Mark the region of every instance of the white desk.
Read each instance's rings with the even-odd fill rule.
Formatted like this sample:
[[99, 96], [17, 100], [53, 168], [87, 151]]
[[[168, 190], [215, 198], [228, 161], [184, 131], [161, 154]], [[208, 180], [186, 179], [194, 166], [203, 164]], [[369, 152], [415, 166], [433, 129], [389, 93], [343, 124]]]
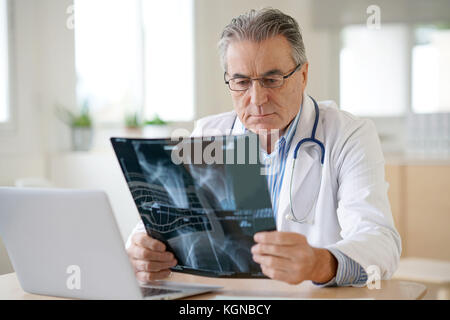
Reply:
[[[315, 286], [310, 282], [306, 281], [298, 285], [291, 285], [281, 282], [268, 279], [222, 279], [202, 277], [177, 273], [173, 273], [169, 280], [180, 282], [191, 282], [223, 286], [223, 290], [218, 292], [205, 294], [192, 297], [188, 299], [212, 299], [217, 296], [246, 297], [261, 297], [261, 299], [269, 297], [278, 297], [290, 299], [382, 299], [393, 300], [422, 299], [426, 292], [426, 288], [424, 285], [412, 282], [396, 280], [381, 281], [381, 288], [371, 290], [366, 287], [360, 288], [347, 287], [319, 288]], [[15, 273], [12, 273], [0, 276], [0, 299], [27, 299], [38, 300], [61, 299], [53, 297], [30, 294], [23, 291], [18, 281]]]

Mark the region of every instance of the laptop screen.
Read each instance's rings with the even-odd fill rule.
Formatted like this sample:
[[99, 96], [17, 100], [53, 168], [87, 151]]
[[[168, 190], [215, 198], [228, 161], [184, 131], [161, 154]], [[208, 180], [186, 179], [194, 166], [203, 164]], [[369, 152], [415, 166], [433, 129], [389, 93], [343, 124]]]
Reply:
[[199, 138], [149, 139], [110, 138], [123, 173], [146, 230], [150, 236], [165, 243], [169, 251], [173, 252], [178, 262], [173, 271], [218, 277], [264, 277], [258, 264], [252, 260], [251, 248], [254, 244], [253, 236], [256, 232], [276, 229], [264, 168], [259, 159], [259, 144], [256, 135], [242, 135]]

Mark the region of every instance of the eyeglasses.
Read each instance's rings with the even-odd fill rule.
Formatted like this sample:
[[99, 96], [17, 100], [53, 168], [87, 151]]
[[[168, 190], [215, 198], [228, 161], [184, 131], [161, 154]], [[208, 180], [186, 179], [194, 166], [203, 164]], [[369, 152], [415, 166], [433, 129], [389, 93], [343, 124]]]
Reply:
[[302, 64], [298, 64], [293, 71], [288, 74], [283, 76], [278, 74], [257, 78], [241, 77], [237, 77], [227, 80], [226, 79], [226, 71], [224, 74], [224, 82], [228, 85], [230, 90], [235, 91], [246, 91], [251, 87], [254, 80], [258, 80], [261, 86], [265, 88], [278, 88], [282, 86], [287, 78], [291, 76], [300, 68]]

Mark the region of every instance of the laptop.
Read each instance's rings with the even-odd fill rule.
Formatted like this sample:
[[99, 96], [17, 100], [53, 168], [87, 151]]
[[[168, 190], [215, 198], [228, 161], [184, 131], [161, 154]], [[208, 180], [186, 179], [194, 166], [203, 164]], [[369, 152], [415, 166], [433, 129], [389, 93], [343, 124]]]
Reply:
[[27, 293], [82, 299], [175, 299], [218, 290], [222, 287], [177, 283], [169, 281], [154, 281], [148, 284], [139, 283], [136, 279], [107, 196], [103, 191], [91, 190], [49, 189], [0, 187], [0, 236], [5, 244], [8, 254], [21, 286]]

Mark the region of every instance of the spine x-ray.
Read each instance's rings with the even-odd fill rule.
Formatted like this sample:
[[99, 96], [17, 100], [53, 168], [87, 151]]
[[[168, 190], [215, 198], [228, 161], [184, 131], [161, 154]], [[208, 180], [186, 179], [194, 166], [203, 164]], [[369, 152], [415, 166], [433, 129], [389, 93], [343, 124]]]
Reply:
[[218, 277], [264, 277], [258, 264], [253, 261], [250, 249], [254, 245], [253, 236], [256, 232], [276, 230], [276, 227], [266, 180], [261, 165], [258, 160], [259, 144], [252, 143], [254, 136], [244, 135], [204, 138], [186, 138], [173, 141], [169, 139], [135, 139], [111, 138], [114, 149], [129, 188], [147, 232], [150, 236], [163, 242], [174, 255], [178, 262], [173, 271]]

